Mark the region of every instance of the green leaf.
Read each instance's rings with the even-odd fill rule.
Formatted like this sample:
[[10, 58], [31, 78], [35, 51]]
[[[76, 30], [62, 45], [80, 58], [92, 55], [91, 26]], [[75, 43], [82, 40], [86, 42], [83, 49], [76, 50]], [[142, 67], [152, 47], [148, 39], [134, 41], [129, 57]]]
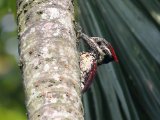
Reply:
[[160, 2], [156, 0], [137, 0], [133, 1], [129, 0], [87, 0], [79, 0], [80, 8], [80, 22], [85, 33], [91, 36], [98, 36], [103, 37], [110, 41], [114, 47], [119, 60], [119, 64], [113, 63], [108, 63], [110, 64], [100, 66], [98, 70], [98, 74], [90, 90], [84, 96], [84, 105], [86, 112], [86, 120], [107, 120], [105, 119], [114, 120], [159, 120], [160, 108], [159, 109], [160, 101], [160, 66], [160, 42], [159, 21], [158, 17], [160, 10], [159, 11]]

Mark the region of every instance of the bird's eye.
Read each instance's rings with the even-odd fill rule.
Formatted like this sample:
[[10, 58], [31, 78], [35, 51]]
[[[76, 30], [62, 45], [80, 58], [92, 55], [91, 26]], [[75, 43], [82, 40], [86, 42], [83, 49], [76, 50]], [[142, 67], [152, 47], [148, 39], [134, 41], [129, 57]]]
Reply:
[[107, 52], [103, 49], [102, 51], [105, 53]]
[[101, 42], [97, 42], [98, 45], [101, 45]]

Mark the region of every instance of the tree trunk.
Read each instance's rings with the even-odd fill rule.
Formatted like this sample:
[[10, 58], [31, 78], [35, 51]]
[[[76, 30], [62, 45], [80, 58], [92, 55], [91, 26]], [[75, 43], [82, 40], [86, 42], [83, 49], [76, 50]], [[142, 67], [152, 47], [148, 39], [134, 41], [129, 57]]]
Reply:
[[83, 120], [83, 109], [81, 100], [80, 79], [78, 59], [78, 53], [76, 47], [76, 36], [74, 31], [73, 18], [73, 7], [72, 0], [17, 0], [17, 4], [18, 8], [17, 12], [18, 26], [18, 31], [20, 43], [19, 45], [20, 57], [20, 62], [22, 66], [23, 77], [24, 81], [24, 85], [26, 96], [26, 107], [28, 112], [28, 116], [29, 120], [49, 120], [53, 119], [57, 120], [61, 119], [74, 120]]

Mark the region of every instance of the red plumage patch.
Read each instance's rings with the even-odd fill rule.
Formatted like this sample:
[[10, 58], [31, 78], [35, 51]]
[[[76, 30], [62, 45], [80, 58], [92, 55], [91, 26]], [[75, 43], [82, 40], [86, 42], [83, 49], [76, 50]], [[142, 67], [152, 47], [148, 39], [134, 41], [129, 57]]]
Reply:
[[114, 50], [112, 46], [109, 44], [108, 48], [109, 48], [112, 54], [113, 58], [115, 62], [118, 62], [118, 59]]
[[85, 85], [82, 91], [82, 93], [86, 92], [90, 87], [93, 81], [96, 74], [97, 69], [97, 65], [96, 62], [93, 62], [93, 65], [91, 69], [90, 73], [88, 73], [88, 76], [85, 81], [84, 85]]

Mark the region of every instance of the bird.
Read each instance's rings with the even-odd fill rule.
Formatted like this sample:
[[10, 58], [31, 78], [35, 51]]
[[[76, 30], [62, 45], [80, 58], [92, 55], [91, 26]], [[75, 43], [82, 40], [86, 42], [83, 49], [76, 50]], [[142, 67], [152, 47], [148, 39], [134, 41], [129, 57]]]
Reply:
[[113, 47], [112, 46], [108, 41], [103, 38], [97, 37], [90, 37], [87, 35], [81, 32], [79, 32], [78, 36], [79, 40], [80, 38], [82, 39], [89, 45], [90, 49], [89, 51], [84, 51], [80, 53], [80, 60], [79, 64], [81, 73], [81, 83], [82, 93], [85, 93], [90, 87], [93, 81], [97, 71], [97, 68], [99, 65], [106, 64], [113, 61], [118, 62], [118, 58]]

